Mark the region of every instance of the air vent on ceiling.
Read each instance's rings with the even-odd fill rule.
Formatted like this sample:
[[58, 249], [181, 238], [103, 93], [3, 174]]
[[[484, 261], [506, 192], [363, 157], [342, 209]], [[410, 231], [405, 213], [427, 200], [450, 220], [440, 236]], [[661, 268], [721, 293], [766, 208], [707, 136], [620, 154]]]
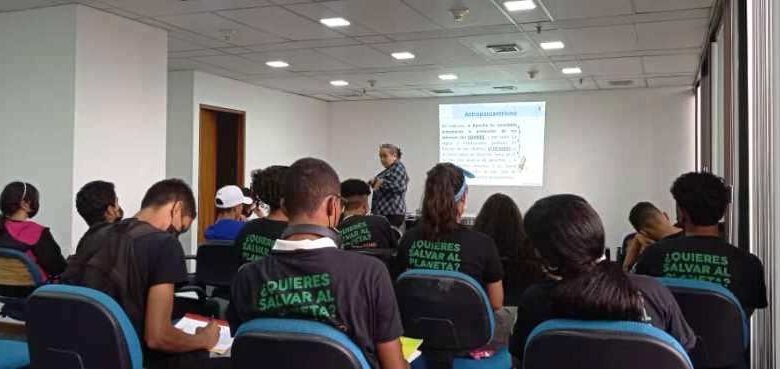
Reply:
[[486, 46], [489, 51], [493, 54], [506, 54], [519, 53], [523, 50], [520, 46], [514, 43], [507, 44], [495, 44]]
[[505, 86], [495, 86], [492, 88], [496, 90], [507, 91], [511, 91], [516, 90], [516, 86], [507, 85]]
[[454, 93], [454, 91], [450, 89], [434, 89], [429, 91], [433, 92], [431, 93], [440, 94], [450, 94]]
[[607, 82], [610, 86], [617, 87], [625, 87], [634, 85], [634, 81], [632, 80], [611, 80]]

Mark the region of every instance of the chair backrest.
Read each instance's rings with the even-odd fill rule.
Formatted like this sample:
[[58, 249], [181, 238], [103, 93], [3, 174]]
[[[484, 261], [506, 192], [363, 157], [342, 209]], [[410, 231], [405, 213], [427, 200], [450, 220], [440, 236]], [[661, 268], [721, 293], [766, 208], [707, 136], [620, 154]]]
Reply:
[[27, 287], [35, 287], [41, 285], [45, 282], [44, 276], [37, 264], [24, 252], [10, 248], [0, 247], [0, 285], [4, 286]]
[[739, 301], [731, 291], [718, 284], [703, 281], [671, 278], [659, 278], [659, 281], [670, 289], [678, 303], [686, 320], [699, 338], [697, 346], [697, 366], [708, 368], [717, 368], [730, 366], [744, 361], [744, 354], [748, 346], [750, 337], [748, 319]]
[[79, 369], [96, 368], [141, 369], [143, 364], [141, 346], [135, 330], [122, 308], [109, 296], [99, 291], [83, 287], [60, 285], [46, 285], [35, 290], [29, 299], [27, 309], [27, 333], [32, 369], [43, 368]]
[[403, 323], [405, 336], [424, 339], [424, 349], [458, 351], [476, 349], [488, 343], [492, 337], [494, 326], [494, 315], [486, 293], [478, 282], [469, 276], [460, 272], [414, 269], [402, 273], [398, 278], [396, 284], [396, 293]]
[[526, 343], [523, 365], [523, 369], [557, 369], [583, 367], [606, 369], [693, 369], [691, 361], [683, 347], [673, 337], [647, 323], [618, 321], [549, 320], [536, 327], [529, 336]]
[[244, 323], [238, 328], [232, 348], [231, 356], [234, 369], [252, 369], [260, 366], [269, 368], [282, 369], [317, 368], [322, 369], [372, 369], [362, 352], [345, 334], [326, 324], [314, 321], [291, 319], [260, 318]]
[[208, 285], [219, 287], [230, 287], [231, 283], [241, 264], [238, 254], [234, 247], [232, 241], [220, 241], [210, 240], [198, 246], [196, 257], [196, 281]]

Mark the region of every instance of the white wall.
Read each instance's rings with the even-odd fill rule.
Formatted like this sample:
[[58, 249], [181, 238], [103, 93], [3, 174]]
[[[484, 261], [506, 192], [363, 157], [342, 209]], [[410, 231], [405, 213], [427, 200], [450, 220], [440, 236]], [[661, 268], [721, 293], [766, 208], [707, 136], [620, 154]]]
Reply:
[[[153, 183], [165, 177], [166, 161], [167, 36], [166, 31], [80, 5], [77, 12], [76, 69], [76, 96], [73, 181], [73, 193], [87, 182], [99, 179], [114, 182], [120, 202], [127, 215], [131, 216], [138, 210], [145, 191]], [[74, 220], [72, 224], [74, 245], [88, 227], [72, 207]]]
[[[289, 164], [302, 157], [310, 156], [328, 159], [329, 137], [328, 104], [322, 101], [276, 91], [221, 77], [199, 72], [183, 71], [169, 73], [170, 88], [169, 99], [174, 103], [168, 108], [171, 115], [168, 124], [168, 158], [170, 162], [166, 171], [169, 177], [180, 177], [191, 184], [198, 184], [199, 126], [199, 105], [208, 105], [246, 112], [246, 150], [245, 163], [246, 185], [250, 184], [252, 170], [278, 164]], [[195, 222], [191, 231], [181, 238], [183, 244], [189, 243], [194, 251], [197, 226]], [[194, 185], [193, 190], [197, 193], [198, 187]]]
[[609, 246], [614, 248], [631, 228], [627, 220], [629, 209], [638, 201], [650, 200], [674, 216], [674, 203], [668, 190], [672, 182], [680, 173], [694, 169], [694, 101], [692, 92], [685, 89], [661, 89], [604, 91], [464, 98], [338, 102], [331, 105], [331, 162], [344, 180], [351, 177], [368, 179], [380, 170], [377, 154], [379, 144], [386, 142], [398, 144], [404, 152], [403, 160], [411, 178], [407, 200], [408, 210], [418, 209], [422, 195], [426, 171], [438, 161], [438, 103], [530, 101], [547, 101], [544, 186], [540, 188], [522, 187], [471, 187], [467, 213], [476, 214], [486, 198], [494, 192], [503, 192], [513, 197], [523, 211], [543, 196], [558, 193], [574, 193], [582, 195], [592, 203], [604, 221]]
[[4, 115], [0, 121], [0, 190], [11, 181], [22, 180], [32, 183], [41, 191], [41, 208], [36, 220], [45, 225], [51, 226], [54, 237], [58, 242], [67, 244], [70, 240], [70, 223], [72, 207], [73, 125], [75, 91], [74, 87], [75, 53], [75, 25], [76, 13], [74, 7], [57, 7], [22, 12], [0, 13], [0, 111]]

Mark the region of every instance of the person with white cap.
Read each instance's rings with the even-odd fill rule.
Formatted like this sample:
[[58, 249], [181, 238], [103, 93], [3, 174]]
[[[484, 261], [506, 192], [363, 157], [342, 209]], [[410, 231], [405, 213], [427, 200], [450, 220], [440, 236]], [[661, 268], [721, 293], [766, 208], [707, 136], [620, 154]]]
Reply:
[[218, 213], [216, 222], [207, 228], [204, 234], [207, 240], [235, 240], [245, 223], [243, 213], [244, 205], [250, 205], [255, 202], [249, 197], [245, 196], [241, 188], [234, 185], [229, 185], [221, 188], [216, 192], [215, 203]]

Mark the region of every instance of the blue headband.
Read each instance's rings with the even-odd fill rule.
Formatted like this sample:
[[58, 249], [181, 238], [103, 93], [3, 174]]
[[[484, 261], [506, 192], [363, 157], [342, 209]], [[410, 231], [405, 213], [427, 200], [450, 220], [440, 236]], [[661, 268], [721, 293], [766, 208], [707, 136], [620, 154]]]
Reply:
[[462, 168], [456, 166], [461, 172], [463, 176], [463, 182], [461, 187], [454, 197], [454, 202], [458, 202], [462, 200], [465, 195], [468, 188], [467, 182], [466, 179], [468, 178], [472, 178], [476, 177], [470, 172]]

